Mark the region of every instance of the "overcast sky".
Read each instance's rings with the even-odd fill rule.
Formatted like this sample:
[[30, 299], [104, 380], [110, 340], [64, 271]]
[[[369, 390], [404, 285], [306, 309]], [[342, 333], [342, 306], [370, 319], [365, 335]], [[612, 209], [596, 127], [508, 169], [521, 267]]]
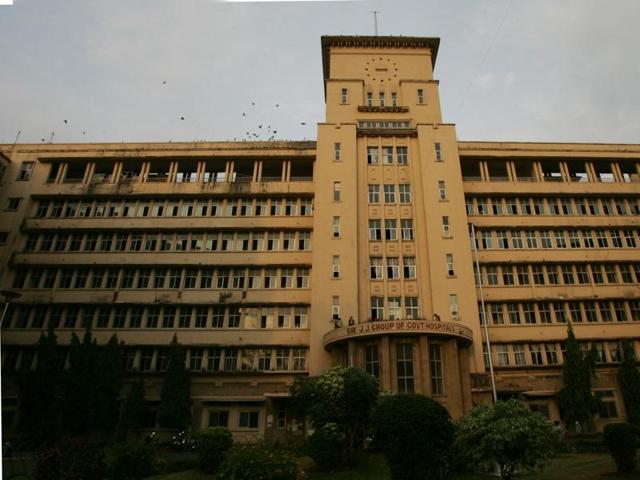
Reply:
[[324, 113], [320, 35], [373, 34], [373, 10], [379, 10], [380, 35], [435, 36], [442, 38], [434, 77], [439, 78], [444, 121], [455, 123], [460, 140], [529, 140], [640, 143], [640, 0], [376, 0], [317, 2], [227, 3], [211, 0], [14, 0], [13, 6], [0, 6], [0, 143], [12, 143], [20, 129], [20, 142], [41, 142], [55, 131], [54, 142], [97, 141], [174, 141], [242, 139], [248, 131], [277, 130], [276, 139], [316, 139], [316, 123], [323, 121]]

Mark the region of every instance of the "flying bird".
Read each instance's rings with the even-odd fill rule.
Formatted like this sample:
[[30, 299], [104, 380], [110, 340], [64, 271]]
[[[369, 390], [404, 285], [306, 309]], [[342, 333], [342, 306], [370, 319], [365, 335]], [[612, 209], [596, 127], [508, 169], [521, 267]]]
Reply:
[[255, 106], [255, 102], [252, 102], [251, 105], [254, 106]]
[[276, 104], [275, 107], [279, 107], [279, 104]]
[[69, 122], [65, 119], [64, 118], [64, 123], [66, 124]]
[[299, 124], [303, 125], [306, 125], [306, 122], [302, 122]]
[[179, 118], [182, 120], [184, 120], [184, 117], [182, 116]]
[[246, 112], [245, 114], [243, 111], [242, 116], [246, 116]]
[[162, 83], [163, 85], [167, 83], [165, 79]]

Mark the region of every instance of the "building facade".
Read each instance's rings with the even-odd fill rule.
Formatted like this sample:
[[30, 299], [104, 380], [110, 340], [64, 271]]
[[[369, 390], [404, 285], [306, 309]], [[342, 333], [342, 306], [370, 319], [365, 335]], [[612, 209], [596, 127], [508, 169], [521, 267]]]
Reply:
[[482, 142], [458, 142], [454, 125], [442, 123], [437, 81], [432, 78], [439, 44], [437, 38], [340, 36], [321, 39], [327, 117], [318, 126], [317, 142], [236, 142], [1, 145], [6, 160], [0, 203], [0, 287], [11, 299], [2, 327], [3, 426], [8, 432], [17, 425], [17, 378], [36, 364], [35, 345], [42, 330], [54, 324], [61, 345], [88, 326], [101, 344], [115, 332], [125, 343], [124, 367], [129, 380], [143, 376], [152, 409], [157, 408], [168, 344], [175, 335], [187, 349], [187, 364], [192, 373], [193, 428], [223, 424], [239, 438], [302, 436], [306, 426], [290, 407], [287, 393], [296, 375], [318, 375], [335, 365], [357, 365], [378, 377], [382, 390], [421, 393], [439, 400], [455, 418], [469, 412], [474, 404], [491, 401], [490, 359], [499, 398], [517, 396], [553, 420], [560, 418], [553, 397], [561, 386], [562, 350], [569, 321], [585, 348], [595, 347], [600, 355], [594, 387], [603, 404], [596, 426], [625, 418], [624, 407], [616, 378], [622, 339], [631, 339], [640, 354], [640, 145]]

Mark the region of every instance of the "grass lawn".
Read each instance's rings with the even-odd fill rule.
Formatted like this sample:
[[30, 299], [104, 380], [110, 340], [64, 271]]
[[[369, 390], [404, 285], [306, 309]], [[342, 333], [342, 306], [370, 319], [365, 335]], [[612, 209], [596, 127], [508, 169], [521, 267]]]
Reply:
[[[517, 479], [528, 480], [570, 480], [574, 479], [585, 480], [640, 480], [640, 473], [625, 475], [617, 474], [614, 462], [608, 454], [563, 454], [555, 458], [547, 467], [544, 472], [518, 476]], [[330, 472], [309, 472], [308, 480], [390, 480], [390, 473], [384, 457], [380, 454], [366, 453], [359, 453], [354, 458], [354, 463], [352, 467]], [[212, 477], [196, 470], [190, 470], [181, 472], [148, 477], [147, 480], [211, 480]], [[482, 480], [495, 479], [496, 477], [477, 475], [463, 475], [452, 480]]]

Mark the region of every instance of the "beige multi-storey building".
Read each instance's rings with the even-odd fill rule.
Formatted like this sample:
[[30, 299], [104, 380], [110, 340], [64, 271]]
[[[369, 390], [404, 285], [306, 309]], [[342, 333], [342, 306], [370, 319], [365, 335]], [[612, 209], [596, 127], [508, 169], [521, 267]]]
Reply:
[[291, 409], [287, 391], [296, 375], [317, 375], [334, 365], [356, 365], [379, 377], [382, 390], [425, 393], [444, 404], [455, 419], [491, 397], [490, 358], [499, 397], [517, 396], [552, 419], [559, 418], [553, 395], [561, 386], [562, 347], [569, 321], [586, 349], [594, 344], [600, 355], [594, 389], [604, 402], [596, 426], [626, 416], [616, 377], [622, 339], [631, 338], [640, 353], [640, 145], [474, 142], [458, 142], [454, 125], [442, 123], [437, 82], [432, 76], [439, 42], [437, 38], [340, 36], [321, 39], [327, 119], [318, 125], [318, 142], [233, 142], [4, 145], [0, 222], [0, 287], [11, 300], [2, 328], [3, 424], [9, 430], [16, 425], [17, 397], [15, 379], [35, 365], [34, 346], [42, 330], [52, 323], [62, 345], [88, 325], [101, 344], [115, 332], [125, 343], [124, 367], [130, 379], [143, 375], [152, 408], [157, 408], [167, 348], [174, 335], [188, 348], [187, 362], [192, 374], [193, 427], [225, 424], [239, 437], [302, 435], [305, 423]]

